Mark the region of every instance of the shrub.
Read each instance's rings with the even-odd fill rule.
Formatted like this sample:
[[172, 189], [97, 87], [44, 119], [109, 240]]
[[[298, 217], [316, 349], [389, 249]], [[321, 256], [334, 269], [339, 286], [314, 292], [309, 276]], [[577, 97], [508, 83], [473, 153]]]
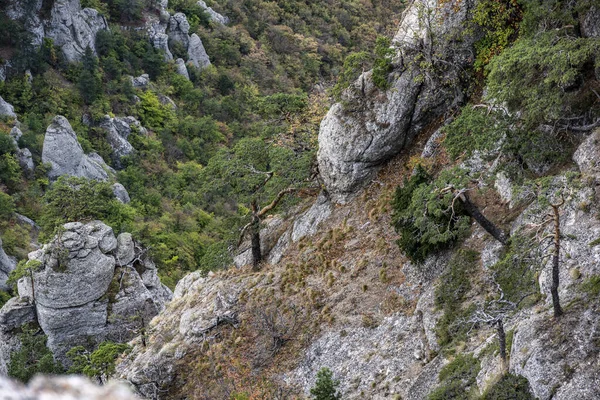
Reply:
[[8, 375], [25, 383], [26, 383], [36, 374], [59, 374], [63, 372], [63, 368], [59, 363], [54, 361], [53, 354], [46, 346], [47, 336], [38, 334], [39, 328], [31, 326], [24, 326], [20, 335], [21, 346], [20, 350], [12, 353], [8, 367]]
[[392, 202], [392, 223], [400, 237], [398, 244], [404, 253], [415, 262], [421, 262], [432, 253], [448, 247], [466, 234], [470, 225], [470, 218], [464, 215], [458, 201], [453, 203], [454, 193], [441, 193], [440, 190], [446, 188], [450, 183], [458, 187], [465, 187], [468, 179], [464, 171], [459, 169], [445, 170], [435, 181], [422, 167], [417, 166], [415, 173], [405, 181], [403, 186], [397, 188], [395, 196]]
[[472, 394], [476, 391], [476, 379], [481, 367], [479, 361], [471, 355], [459, 355], [441, 370], [439, 376], [440, 386], [427, 396], [427, 400], [443, 400], [464, 399], [471, 398]]
[[67, 372], [69, 373], [82, 374], [92, 378], [96, 377], [103, 380], [114, 374], [116, 361], [119, 356], [130, 349], [130, 346], [124, 343], [116, 343], [107, 341], [100, 344], [95, 351], [90, 353], [82, 346], [78, 346], [71, 349], [66, 354], [73, 362], [71, 367]]
[[315, 386], [309, 390], [311, 394], [313, 400], [341, 400], [341, 394], [336, 390], [339, 385], [339, 381], [333, 379], [333, 375], [331, 371], [327, 368], [323, 368], [318, 371]]
[[481, 400], [534, 400], [535, 398], [531, 392], [530, 386], [528, 381], [525, 377], [508, 373], [504, 375], [501, 379], [490, 388], [482, 395]]
[[103, 182], [82, 178], [62, 176], [53, 184], [44, 197], [45, 204], [40, 222], [44, 233], [47, 237], [53, 233], [54, 229], [63, 224], [69, 222], [80, 221], [101, 220], [114, 228], [116, 232], [120, 232], [133, 221], [134, 215], [133, 209], [117, 200], [113, 194], [112, 185], [107, 182]]
[[388, 77], [393, 69], [391, 58], [395, 55], [395, 50], [391, 46], [391, 40], [386, 37], [378, 37], [376, 41], [375, 54], [375, 60], [373, 66], [373, 71], [372, 78], [375, 85], [376, 86], [381, 89], [387, 89], [389, 86]]
[[443, 314], [436, 327], [436, 331], [441, 345], [446, 345], [461, 337], [465, 334], [468, 328], [467, 324], [461, 325], [456, 323], [461, 319], [465, 319], [471, 312], [470, 308], [464, 309], [463, 304], [467, 293], [471, 288], [470, 276], [474, 274], [479, 257], [477, 252], [470, 250], [459, 250], [451, 259], [445, 272], [440, 276], [439, 283], [435, 291], [435, 305], [443, 310]]

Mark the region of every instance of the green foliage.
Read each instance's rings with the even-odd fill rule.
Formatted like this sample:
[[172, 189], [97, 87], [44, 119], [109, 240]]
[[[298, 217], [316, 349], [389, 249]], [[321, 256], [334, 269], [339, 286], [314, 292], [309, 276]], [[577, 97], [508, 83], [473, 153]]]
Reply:
[[9, 275], [7, 282], [8, 285], [16, 287], [16, 285], [19, 279], [25, 276], [29, 276], [33, 272], [38, 271], [42, 265], [41, 261], [33, 260], [27, 260], [23, 259], [18, 263], [16, 267]]
[[543, 254], [540, 254], [539, 245], [530, 238], [515, 233], [511, 238], [510, 246], [500, 261], [490, 268], [494, 274], [495, 280], [500, 286], [504, 292], [505, 299], [512, 302], [518, 303], [527, 295], [537, 293], [537, 278], [536, 269], [542, 267], [541, 263], [543, 258]]
[[405, 254], [414, 261], [421, 262], [430, 254], [448, 247], [464, 236], [469, 229], [470, 221], [469, 217], [463, 215], [459, 203], [453, 201], [454, 196], [452, 192], [441, 193], [442, 189], [452, 185], [458, 189], [465, 188], [468, 181], [466, 171], [456, 168], [444, 171], [434, 181], [421, 166], [417, 166], [415, 173], [402, 186], [398, 187], [392, 203], [392, 223], [400, 237], [398, 244]]
[[507, 373], [496, 383], [482, 395], [481, 400], [534, 400], [535, 398], [531, 391], [528, 380], [523, 376]]
[[341, 395], [338, 393], [337, 388], [339, 385], [339, 381], [333, 379], [333, 375], [330, 369], [324, 367], [319, 370], [317, 374], [315, 385], [311, 390], [310, 388], [311, 398], [315, 400], [337, 400], [341, 399]]
[[43, 231], [47, 237], [54, 233], [54, 229], [67, 222], [101, 220], [112, 227], [117, 232], [123, 231], [134, 219], [134, 209], [118, 201], [113, 194], [112, 185], [108, 182], [103, 182], [81, 178], [62, 176], [53, 184], [44, 197], [45, 207], [40, 222]]
[[455, 253], [449, 262], [447, 268], [440, 277], [439, 284], [435, 291], [435, 305], [442, 310], [443, 314], [436, 326], [436, 331], [440, 345], [444, 346], [449, 344], [456, 340], [463, 338], [468, 328], [467, 324], [461, 324], [457, 322], [468, 317], [472, 310], [463, 306], [467, 294], [471, 287], [470, 277], [474, 274], [478, 265], [479, 255], [476, 251], [462, 249]]
[[541, 33], [530, 38], [522, 38], [491, 61], [488, 67], [488, 89], [490, 97], [501, 103], [506, 103], [510, 111], [517, 111], [521, 113], [521, 119], [526, 128], [534, 128], [541, 123], [547, 123], [571, 117], [578, 117], [590, 112], [597, 115], [600, 111], [597, 105], [597, 98], [590, 85], [584, 84], [586, 77], [600, 62], [598, 58], [600, 51], [600, 39], [575, 37], [570, 35], [563, 35], [555, 31]]
[[473, 12], [473, 22], [482, 29], [484, 33], [482, 38], [475, 44], [477, 56], [474, 65], [477, 70], [481, 70], [484, 66], [488, 64], [493, 57], [499, 54], [514, 40], [517, 33], [522, 14], [521, 8], [517, 0], [486, 0], [477, 3]]
[[[372, 56], [370, 56], [368, 52], [362, 51], [349, 54], [344, 61], [342, 70], [335, 86], [333, 87], [332, 92], [333, 96], [339, 101], [341, 98], [342, 92], [352, 84], [363, 72], [367, 71], [372, 63]], [[386, 83], [387, 81], [387, 75], [386, 77]]]
[[102, 343], [91, 353], [82, 346], [74, 347], [65, 354], [72, 360], [73, 364], [67, 372], [71, 374], [82, 374], [91, 378], [100, 378], [104, 379], [113, 375], [115, 371], [115, 364], [118, 357], [123, 353], [130, 350], [130, 346], [124, 343], [116, 343], [108, 341]]
[[0, 308], [2, 308], [13, 296], [9, 293], [3, 290], [0, 290]]
[[90, 47], [86, 47], [84, 56], [82, 61], [83, 69], [79, 78], [78, 85], [81, 95], [86, 104], [91, 104], [101, 95], [102, 89], [102, 85], [101, 76], [98, 70], [98, 59], [93, 53]]
[[391, 39], [384, 37], [378, 37], [376, 41], [375, 54], [375, 59], [373, 65], [373, 71], [372, 75], [373, 83], [379, 88], [384, 90], [389, 88], [388, 76], [393, 69], [392, 58], [395, 54], [394, 49], [390, 47], [391, 45]]
[[3, 192], [0, 192], [0, 219], [7, 219], [12, 216], [15, 210], [15, 205], [13, 200], [11, 196]]
[[36, 374], [59, 374], [63, 372], [63, 368], [59, 363], [54, 361], [52, 352], [46, 346], [46, 336], [39, 334], [39, 329], [36, 327], [22, 326], [22, 332], [19, 336], [21, 343], [21, 349], [12, 353], [8, 367], [8, 375], [25, 383], [26, 383]]
[[588, 294], [591, 298], [596, 298], [600, 297], [600, 275], [593, 275], [585, 280], [582, 284], [581, 288], [583, 292]]
[[470, 398], [477, 391], [476, 379], [481, 367], [479, 360], [470, 355], [459, 355], [441, 370], [439, 376], [440, 386], [428, 395], [427, 400], [457, 400]]
[[173, 111], [169, 106], [161, 104], [156, 94], [150, 91], [146, 91], [138, 95], [141, 101], [138, 106], [138, 111], [140, 119], [143, 125], [155, 129], [163, 128], [174, 119]]

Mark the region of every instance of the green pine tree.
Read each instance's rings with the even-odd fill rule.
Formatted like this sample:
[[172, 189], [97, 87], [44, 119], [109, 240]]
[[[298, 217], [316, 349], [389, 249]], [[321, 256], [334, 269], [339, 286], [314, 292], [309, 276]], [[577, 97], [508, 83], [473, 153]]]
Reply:
[[336, 390], [339, 385], [339, 381], [333, 379], [333, 374], [328, 368], [324, 367], [317, 374], [317, 378], [314, 387], [310, 391], [313, 400], [341, 400], [341, 394]]

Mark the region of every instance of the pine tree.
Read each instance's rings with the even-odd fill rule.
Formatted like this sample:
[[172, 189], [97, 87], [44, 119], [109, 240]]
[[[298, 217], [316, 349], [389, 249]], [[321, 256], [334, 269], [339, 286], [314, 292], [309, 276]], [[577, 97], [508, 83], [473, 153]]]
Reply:
[[322, 368], [317, 374], [317, 378], [314, 387], [310, 391], [311, 395], [314, 400], [341, 400], [341, 394], [336, 390], [339, 385], [339, 381], [333, 379], [331, 370], [327, 368]]

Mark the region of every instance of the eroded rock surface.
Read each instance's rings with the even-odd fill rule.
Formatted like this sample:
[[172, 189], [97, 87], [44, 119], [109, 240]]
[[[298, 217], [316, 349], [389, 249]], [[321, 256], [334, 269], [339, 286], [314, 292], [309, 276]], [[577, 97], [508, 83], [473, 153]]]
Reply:
[[[415, 135], [454, 105], [463, 102], [467, 77], [462, 74], [472, 61], [472, 46], [475, 39], [463, 34], [474, 1], [448, 2], [429, 0], [417, 0], [406, 10], [394, 44], [397, 54], [394, 60], [394, 69], [388, 79], [390, 87], [383, 92], [373, 84], [371, 72], [365, 73], [343, 94], [343, 102], [333, 106], [321, 123], [318, 154], [319, 170], [334, 201], [344, 202], [363, 185], [371, 180], [382, 164], [410, 144]], [[424, 78], [430, 74], [412, 59], [434, 53], [444, 62], [433, 62], [436, 79]]]
[[62, 116], [56, 116], [46, 131], [42, 153], [42, 163], [51, 163], [51, 169], [48, 173], [49, 178], [56, 179], [60, 176], [64, 175], [82, 177], [89, 179], [104, 180], [109, 179], [108, 168], [100, 156], [86, 155], [78, 141], [76, 134], [66, 118]]
[[0, 95], [0, 117], [11, 118], [17, 118], [17, 116], [14, 111], [14, 108], [10, 103], [6, 102]]
[[62, 232], [40, 250], [30, 253], [29, 262], [33, 269], [33, 281], [27, 276], [20, 279], [18, 285], [19, 296], [5, 305], [0, 312], [0, 330], [9, 332], [26, 322], [36, 318], [48, 339], [48, 345], [59, 361], [68, 363], [65, 356], [66, 352], [76, 345], [88, 346], [106, 340], [125, 341], [136, 335], [165, 305], [171, 299], [171, 292], [160, 283], [155, 265], [148, 257], [145, 250], [135, 243], [130, 234], [124, 233], [116, 238], [111, 228], [99, 221], [84, 224], [77, 222], [64, 225]]

